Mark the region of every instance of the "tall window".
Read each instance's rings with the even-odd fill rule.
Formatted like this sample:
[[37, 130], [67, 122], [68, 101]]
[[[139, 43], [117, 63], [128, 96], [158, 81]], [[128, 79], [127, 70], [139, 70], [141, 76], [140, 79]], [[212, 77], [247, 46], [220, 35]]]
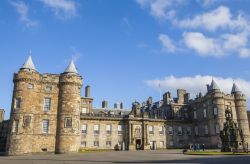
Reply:
[[72, 118], [70, 117], [65, 117], [64, 120], [64, 127], [67, 128], [71, 128], [72, 126]]
[[24, 127], [29, 127], [30, 125], [31, 120], [31, 116], [24, 116], [23, 119], [23, 123]]
[[111, 125], [106, 125], [106, 132], [107, 134], [111, 134]]
[[197, 111], [193, 111], [194, 117], [194, 119], [197, 119]]
[[82, 108], [82, 113], [85, 114], [87, 113], [87, 108]]
[[208, 125], [204, 125], [204, 129], [205, 135], [208, 135]]
[[99, 145], [99, 141], [94, 141], [94, 146], [98, 147]]
[[122, 125], [118, 125], [118, 134], [122, 134], [123, 128], [123, 126]]
[[153, 126], [149, 125], [151, 126], [148, 126], [148, 128], [149, 134], [153, 134], [154, 133]]
[[51, 98], [45, 98], [44, 101], [44, 111], [49, 111], [51, 106]]
[[213, 112], [215, 116], [218, 115], [218, 110], [215, 106], [213, 109]]
[[164, 134], [163, 127], [164, 126], [159, 126], [159, 134], [162, 135]]
[[44, 121], [43, 119], [42, 126], [42, 133], [43, 133], [47, 134], [49, 131], [49, 121], [50, 120], [46, 119]]
[[187, 135], [191, 135], [191, 128], [189, 127], [187, 127]]
[[82, 147], [86, 147], [87, 144], [86, 141], [81, 141], [81, 145]]
[[169, 135], [173, 135], [173, 127], [171, 126], [169, 126], [168, 131]]
[[15, 98], [14, 107], [18, 109], [21, 107], [21, 98]]
[[180, 125], [178, 128], [178, 135], [182, 135], [182, 127]]
[[82, 132], [82, 134], [87, 134], [87, 125], [85, 124], [83, 124], [81, 128]]
[[205, 109], [203, 109], [203, 117], [206, 118], [207, 118], [207, 110]]
[[216, 134], [220, 134], [220, 128], [219, 124], [216, 124], [215, 126], [215, 130]]
[[106, 145], [107, 147], [111, 147], [111, 141], [106, 141]]
[[195, 126], [195, 135], [198, 136], [199, 135], [198, 126]]
[[18, 120], [14, 120], [13, 122], [12, 131], [13, 133], [17, 133], [18, 131], [18, 127], [19, 121]]
[[99, 125], [94, 125], [94, 133], [95, 135], [99, 134]]
[[164, 148], [164, 141], [160, 141], [160, 148]]

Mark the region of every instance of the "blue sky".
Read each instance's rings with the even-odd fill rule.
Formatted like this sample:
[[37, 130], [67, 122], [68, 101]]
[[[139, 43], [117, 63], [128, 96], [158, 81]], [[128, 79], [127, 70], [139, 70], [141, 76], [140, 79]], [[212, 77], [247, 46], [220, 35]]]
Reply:
[[176, 88], [184, 88], [194, 96], [198, 92], [205, 92], [205, 85], [210, 82], [213, 77], [224, 92], [229, 93], [234, 79], [247, 96], [249, 101], [250, 95], [250, 48], [249, 44], [250, 24], [250, 15], [249, 11], [250, 1], [246, 0], [167, 0], [129, 0], [123, 1], [111, 0], [10, 0], [0, 1], [0, 47], [1, 51], [0, 70], [1, 79], [0, 88], [0, 107], [6, 109], [6, 117], [9, 117], [13, 87], [12, 79], [13, 73], [17, 72], [27, 58], [31, 49], [34, 64], [40, 73], [59, 73], [63, 72], [72, 58], [74, 59], [79, 72], [83, 76], [84, 86], [91, 85], [91, 94], [94, 98], [94, 105], [98, 107], [103, 99], [108, 100], [111, 107], [115, 101], [123, 101], [126, 108], [130, 108], [133, 100], [143, 101], [149, 96], [153, 96], [154, 100], [159, 100], [160, 95], [158, 86], [160, 82], [162, 92], [172, 91], [175, 96]]

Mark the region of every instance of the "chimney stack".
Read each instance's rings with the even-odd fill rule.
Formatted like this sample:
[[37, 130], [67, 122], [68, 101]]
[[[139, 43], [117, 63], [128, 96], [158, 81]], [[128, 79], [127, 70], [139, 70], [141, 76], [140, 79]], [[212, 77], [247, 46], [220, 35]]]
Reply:
[[90, 86], [88, 84], [85, 88], [85, 97], [90, 97]]
[[108, 108], [108, 101], [104, 100], [102, 102], [102, 108]]
[[120, 105], [120, 109], [123, 109], [123, 103], [121, 101]]

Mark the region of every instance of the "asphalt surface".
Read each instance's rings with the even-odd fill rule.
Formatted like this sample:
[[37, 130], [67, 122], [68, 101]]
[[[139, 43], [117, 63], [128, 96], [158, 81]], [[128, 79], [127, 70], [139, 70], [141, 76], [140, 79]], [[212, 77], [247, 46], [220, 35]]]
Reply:
[[116, 152], [118, 151], [106, 152], [95, 152], [87, 153], [65, 154], [56, 155], [52, 154], [36, 155], [12, 156], [0, 156], [0, 164], [126, 164], [139, 163], [137, 164], [144, 163], [204, 163], [208, 164], [213, 163], [218, 164], [216, 163], [225, 164], [233, 164], [237, 163], [242, 164], [250, 164], [250, 155], [233, 155], [235, 156], [227, 155], [218, 155], [214, 156], [196, 155], [197, 156], [189, 155], [183, 155], [180, 150], [161, 150], [163, 151], [157, 150], [159, 151], [124, 151]]

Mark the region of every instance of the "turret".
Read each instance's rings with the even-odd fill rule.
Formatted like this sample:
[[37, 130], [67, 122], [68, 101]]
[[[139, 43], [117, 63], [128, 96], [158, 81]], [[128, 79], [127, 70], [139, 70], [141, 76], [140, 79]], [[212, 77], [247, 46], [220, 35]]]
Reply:
[[246, 103], [246, 99], [245, 95], [243, 95], [236, 83], [234, 83], [232, 89], [231, 93], [234, 95], [235, 101], [235, 106], [237, 118], [238, 125], [239, 129], [241, 129], [242, 130], [245, 142], [250, 143], [249, 125], [248, 121]]
[[8, 132], [6, 152], [9, 155], [14, 155], [28, 153], [32, 152], [32, 144], [26, 144], [32, 142], [32, 136], [33, 132], [29, 124], [23, 125], [23, 123], [27, 118], [27, 122], [30, 122], [32, 118], [32, 114], [35, 112], [36, 106], [36, 101], [31, 101], [36, 95], [38, 88], [36, 85], [36, 82], [39, 81], [40, 76], [36, 69], [31, 57], [30, 55], [23, 65], [19, 70], [18, 73], [15, 73], [13, 79], [14, 85], [12, 101], [10, 117], [9, 130]]
[[[214, 79], [212, 79], [211, 84], [208, 86], [207, 86], [209, 90], [208, 93], [211, 97], [211, 104], [210, 109], [209, 108], [206, 108], [207, 114], [208, 119], [212, 118], [216, 118], [216, 119], [218, 123], [220, 128], [222, 129], [224, 125], [225, 119], [225, 104], [224, 93], [220, 91], [220, 89], [218, 85]], [[212, 110], [212, 115], [209, 115], [209, 111], [211, 108]], [[216, 111], [218, 112], [215, 112]]]
[[80, 93], [82, 85], [82, 78], [78, 73], [73, 61], [71, 61], [65, 72], [60, 75], [59, 84], [59, 90], [58, 111], [57, 134], [56, 149], [56, 153], [62, 153], [77, 152], [79, 148], [80, 138], [80, 133], [79, 129], [80, 123], [80, 102], [81, 98]]

